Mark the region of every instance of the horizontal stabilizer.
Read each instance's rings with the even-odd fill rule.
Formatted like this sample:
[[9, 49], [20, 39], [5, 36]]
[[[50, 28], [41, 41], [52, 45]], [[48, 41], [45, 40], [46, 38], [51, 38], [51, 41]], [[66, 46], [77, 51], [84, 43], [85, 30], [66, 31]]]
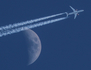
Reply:
[[66, 12], [65, 12], [67, 16], [68, 18], [68, 13]]

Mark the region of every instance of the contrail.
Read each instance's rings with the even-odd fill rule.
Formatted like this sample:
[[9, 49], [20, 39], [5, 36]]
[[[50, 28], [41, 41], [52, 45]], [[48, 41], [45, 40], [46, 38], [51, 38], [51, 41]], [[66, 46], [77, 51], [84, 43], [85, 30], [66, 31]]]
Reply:
[[10, 29], [2, 31], [0, 31], [0, 37], [4, 36], [15, 33], [26, 30], [32, 28], [38, 27], [41, 26], [52, 23], [63, 20], [69, 18], [67, 17], [62, 17], [64, 18], [59, 18], [46, 21], [37, 23], [32, 25], [23, 26], [18, 28]]
[[0, 27], [0, 30], [12, 29], [13, 28], [25, 25], [36, 22], [40, 21], [51, 18], [65, 14], [66, 13], [61, 13], [53, 15], [40, 18], [36, 19], [23, 22], [11, 24], [4, 26]]

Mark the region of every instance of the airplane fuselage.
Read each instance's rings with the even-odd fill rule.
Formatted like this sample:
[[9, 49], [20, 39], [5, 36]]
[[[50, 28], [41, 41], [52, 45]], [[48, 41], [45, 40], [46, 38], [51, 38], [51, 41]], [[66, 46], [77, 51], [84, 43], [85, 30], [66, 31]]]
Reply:
[[67, 14], [70, 15], [78, 13], [85, 11], [83, 10], [78, 10], [80, 11], [77, 11]]
[[70, 8], [74, 11], [70, 13], [65, 12], [65, 13], [67, 16], [68, 17], [70, 15], [74, 14], [74, 19], [77, 17], [78, 13], [85, 11], [83, 10], [77, 10], [79, 11], [75, 10], [71, 5]]

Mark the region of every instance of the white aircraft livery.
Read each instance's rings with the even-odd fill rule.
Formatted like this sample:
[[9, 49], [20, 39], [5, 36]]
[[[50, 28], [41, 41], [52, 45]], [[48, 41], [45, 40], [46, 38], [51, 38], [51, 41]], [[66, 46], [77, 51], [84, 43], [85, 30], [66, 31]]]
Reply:
[[68, 13], [68, 15], [70, 15], [74, 14], [74, 16], [75, 14], [74, 19], [77, 17], [78, 13], [85, 11], [83, 10], [78, 10], [80, 11], [75, 10], [71, 5], [70, 8], [74, 11], [72, 13]]

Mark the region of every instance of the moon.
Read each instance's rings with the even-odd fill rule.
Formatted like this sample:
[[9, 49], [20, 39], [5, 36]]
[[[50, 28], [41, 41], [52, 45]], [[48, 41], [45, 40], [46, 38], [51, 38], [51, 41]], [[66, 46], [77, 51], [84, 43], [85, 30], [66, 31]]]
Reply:
[[28, 48], [28, 57], [29, 55], [28, 65], [29, 65], [35, 62], [38, 58], [41, 52], [41, 42], [38, 36], [34, 31], [29, 29], [29, 30], [24, 31], [24, 32], [26, 39], [28, 47], [27, 50]]

